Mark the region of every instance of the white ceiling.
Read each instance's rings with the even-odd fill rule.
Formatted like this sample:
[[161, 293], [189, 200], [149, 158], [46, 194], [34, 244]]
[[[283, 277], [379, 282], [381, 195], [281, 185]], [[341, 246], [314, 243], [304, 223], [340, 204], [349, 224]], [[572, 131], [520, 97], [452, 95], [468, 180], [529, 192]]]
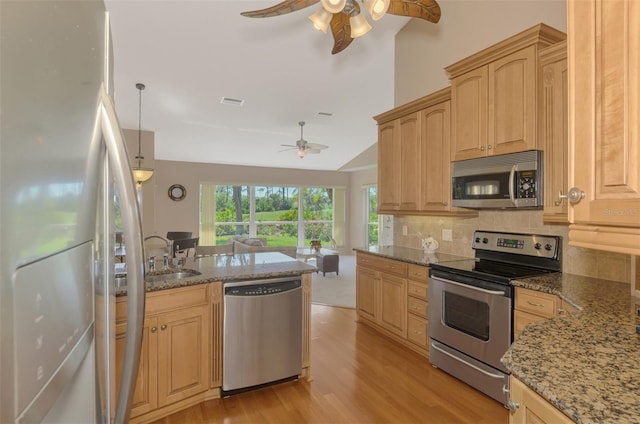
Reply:
[[[116, 107], [122, 128], [138, 129], [138, 91], [134, 86], [139, 81], [147, 85], [142, 94], [142, 130], [155, 131], [155, 159], [322, 170], [337, 170], [377, 141], [376, 124], [372, 117], [393, 107], [394, 70], [394, 35], [409, 19], [391, 14], [372, 24], [373, 29], [338, 55], [332, 55], [333, 37], [314, 29], [307, 17], [318, 8], [319, 4], [290, 14], [268, 18], [245, 18], [239, 12], [269, 7], [279, 1], [209, 0], [106, 0], [106, 7], [110, 13], [114, 55], [115, 97]], [[300, 137], [299, 121], [305, 121], [304, 140], [329, 146], [328, 150], [299, 159], [295, 150], [282, 152], [281, 144], [294, 144]], [[222, 96], [245, 100], [242, 107], [220, 104]], [[330, 118], [319, 113], [333, 113]]]

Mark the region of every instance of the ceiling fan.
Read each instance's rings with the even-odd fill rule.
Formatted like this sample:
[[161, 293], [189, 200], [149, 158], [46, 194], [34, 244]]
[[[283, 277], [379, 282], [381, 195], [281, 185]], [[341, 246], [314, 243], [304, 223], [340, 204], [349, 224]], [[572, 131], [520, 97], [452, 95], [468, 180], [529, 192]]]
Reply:
[[[285, 0], [275, 5], [264, 9], [242, 12], [242, 16], [258, 18], [277, 16], [293, 12], [321, 2], [321, 7], [313, 14], [309, 18], [316, 28], [326, 33], [327, 28], [330, 25], [334, 40], [332, 54], [339, 53], [351, 44], [352, 40], [367, 33], [371, 28], [363, 14], [358, 0]], [[387, 13], [401, 16], [414, 17], [426, 20], [433, 23], [437, 23], [441, 15], [441, 10], [436, 0], [361, 0], [373, 20], [378, 20]]]
[[299, 122], [301, 136], [299, 140], [297, 140], [295, 145], [283, 144], [280, 145], [288, 148], [281, 151], [297, 149], [297, 154], [301, 159], [307, 154], [316, 154], [328, 148], [328, 146], [320, 144], [307, 142], [303, 137], [303, 128], [305, 124], [304, 120]]

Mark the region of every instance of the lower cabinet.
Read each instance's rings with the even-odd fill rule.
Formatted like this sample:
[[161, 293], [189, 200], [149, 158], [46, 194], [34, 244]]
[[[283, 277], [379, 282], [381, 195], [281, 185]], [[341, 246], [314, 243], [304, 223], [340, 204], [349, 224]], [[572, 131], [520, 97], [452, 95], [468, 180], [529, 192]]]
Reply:
[[356, 282], [356, 309], [359, 321], [368, 325], [424, 356], [428, 356], [427, 343], [426, 311], [427, 303], [427, 267], [420, 266], [382, 257], [375, 255], [358, 252], [357, 257]]
[[569, 424], [574, 422], [554, 406], [532, 390], [512, 375], [510, 378], [510, 397], [515, 407], [509, 414], [509, 424]]
[[563, 314], [575, 312], [576, 308], [566, 302], [559, 297], [555, 295], [519, 287], [517, 287], [515, 291], [514, 322], [514, 337], [517, 337], [527, 325], [533, 322], [555, 317]]
[[[209, 284], [190, 287], [166, 290], [147, 294], [141, 356], [132, 409], [130, 417], [132, 422], [143, 422], [152, 421], [187, 406], [204, 401], [204, 396], [195, 396], [207, 392], [210, 386], [210, 347], [209, 322], [211, 309], [209, 291]], [[126, 327], [126, 298], [118, 298], [116, 305], [116, 391], [120, 386], [119, 376], [122, 368]]]

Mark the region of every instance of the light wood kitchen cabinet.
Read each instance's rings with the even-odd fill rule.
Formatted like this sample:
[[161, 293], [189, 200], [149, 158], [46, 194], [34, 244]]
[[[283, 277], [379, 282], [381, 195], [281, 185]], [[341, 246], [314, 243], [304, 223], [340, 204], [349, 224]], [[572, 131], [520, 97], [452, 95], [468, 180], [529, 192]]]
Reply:
[[428, 355], [427, 318], [428, 300], [427, 296], [428, 290], [428, 267], [411, 264], [408, 265], [408, 280], [407, 303], [408, 307], [407, 322], [407, 339], [411, 342], [416, 345], [420, 352], [425, 355]]
[[510, 376], [510, 398], [516, 408], [510, 412], [509, 419], [509, 424], [570, 424], [574, 422], [571, 419], [554, 406], [513, 376]]
[[477, 212], [466, 209], [451, 207], [450, 140], [450, 88], [446, 88], [374, 117], [378, 123], [378, 149], [379, 153], [378, 166], [378, 212], [390, 214], [435, 215], [454, 215], [477, 216]]
[[517, 287], [515, 291], [514, 320], [514, 337], [517, 337], [528, 324], [565, 314], [575, 312], [577, 309], [558, 296], [548, 293]]
[[451, 81], [451, 156], [454, 161], [529, 150], [538, 148], [537, 137], [537, 121], [540, 83], [539, 82], [538, 50], [565, 39], [565, 34], [543, 24], [539, 24], [445, 68]]
[[[183, 408], [186, 404], [199, 403], [204, 399], [196, 396], [192, 403], [190, 398], [207, 391], [210, 385], [209, 364], [209, 285], [201, 285], [149, 293], [146, 295], [145, 320], [143, 334], [143, 345], [130, 422], [147, 422], [164, 416], [176, 410]], [[122, 365], [126, 325], [126, 296], [116, 300], [116, 370], [119, 375]]]
[[574, 198], [569, 207], [569, 241], [571, 245], [601, 250], [640, 255], [640, 71], [640, 25], [640, 3], [636, 1], [570, 0], [568, 4], [569, 126], [569, 184], [573, 189]]
[[379, 211], [393, 212], [400, 209], [400, 145], [397, 134], [397, 121], [390, 121], [378, 126], [378, 207]]
[[568, 190], [568, 108], [567, 104], [568, 88], [567, 49], [566, 40], [541, 50], [539, 54], [543, 85], [540, 114], [539, 145], [544, 151], [544, 204], [543, 221], [554, 223], [568, 223], [568, 200], [560, 196], [565, 196]]
[[406, 300], [407, 286], [407, 264], [402, 262], [366, 254], [358, 253], [357, 258], [356, 291], [356, 309], [359, 317], [369, 321], [395, 335], [406, 338], [406, 316], [407, 304]]
[[427, 290], [428, 268], [370, 254], [358, 252], [357, 257], [356, 286], [356, 309], [359, 321], [372, 327], [425, 357], [428, 357], [427, 330]]
[[395, 211], [414, 211], [418, 210], [420, 191], [416, 180], [419, 174], [420, 158], [420, 127], [421, 113], [415, 112], [396, 119], [383, 125], [379, 129], [379, 163], [382, 163], [382, 168], [379, 168], [378, 196], [379, 200], [379, 209]]

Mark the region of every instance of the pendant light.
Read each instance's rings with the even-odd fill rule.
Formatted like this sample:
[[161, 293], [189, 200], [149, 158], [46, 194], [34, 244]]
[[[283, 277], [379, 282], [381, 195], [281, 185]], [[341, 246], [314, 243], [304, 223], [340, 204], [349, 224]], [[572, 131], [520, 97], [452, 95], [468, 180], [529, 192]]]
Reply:
[[138, 142], [138, 153], [136, 157], [135, 157], [138, 161], [138, 166], [132, 168], [133, 177], [137, 187], [141, 188], [143, 182], [149, 180], [152, 176], [154, 171], [150, 168], [146, 168], [142, 167], [142, 161], [144, 158], [141, 153], [141, 95], [142, 91], [146, 88], [144, 84], [140, 83], [136, 83], [136, 87], [139, 91], [139, 119]]

